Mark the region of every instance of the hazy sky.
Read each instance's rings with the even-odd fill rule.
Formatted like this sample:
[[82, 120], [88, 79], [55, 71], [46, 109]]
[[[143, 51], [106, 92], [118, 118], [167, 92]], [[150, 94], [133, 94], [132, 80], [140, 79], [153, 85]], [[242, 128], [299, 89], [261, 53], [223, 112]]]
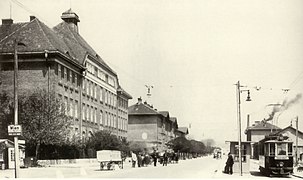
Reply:
[[[197, 139], [214, 138], [218, 144], [222, 144], [226, 140], [237, 140], [237, 128], [236, 89], [235, 84], [238, 80], [251, 91], [252, 102], [244, 102], [248, 92], [241, 93], [242, 131], [246, 126], [246, 115], [251, 113], [251, 122], [266, 118], [273, 108], [267, 104], [278, 103], [291, 99], [303, 91], [303, 0], [297, 0], [160, 0], [57, 0], [12, 0], [12, 17], [15, 22], [29, 21], [29, 16], [34, 15], [51, 28], [61, 22], [61, 13], [71, 8], [80, 17], [79, 32], [97, 52], [118, 74], [120, 83], [124, 89], [130, 93], [134, 99], [130, 101], [130, 105], [134, 104], [140, 96], [159, 110], [168, 110], [171, 116], [177, 117], [179, 126], [188, 126], [191, 122], [190, 137]], [[301, 100], [282, 113], [278, 120], [272, 121], [277, 125], [283, 128], [289, 125], [291, 119], [298, 115], [301, 122], [303, 118], [303, 104]], [[10, 17], [10, 0], [0, 0], [0, 15], [1, 19]], [[152, 98], [146, 98], [147, 89], [144, 85], [153, 85]], [[290, 88], [289, 93], [283, 93], [282, 88]], [[259, 91], [253, 88], [255, 86], [262, 87]], [[300, 124], [301, 132], [303, 129], [303, 123]]]

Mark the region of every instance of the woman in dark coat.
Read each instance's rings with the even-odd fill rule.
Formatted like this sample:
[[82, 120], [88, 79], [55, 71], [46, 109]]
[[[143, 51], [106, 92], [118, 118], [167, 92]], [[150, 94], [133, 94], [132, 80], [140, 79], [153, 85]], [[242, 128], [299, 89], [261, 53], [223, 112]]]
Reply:
[[226, 167], [225, 165], [224, 173], [231, 174], [233, 174], [233, 165], [234, 163], [232, 155], [229, 153], [228, 154], [228, 158], [226, 162]]

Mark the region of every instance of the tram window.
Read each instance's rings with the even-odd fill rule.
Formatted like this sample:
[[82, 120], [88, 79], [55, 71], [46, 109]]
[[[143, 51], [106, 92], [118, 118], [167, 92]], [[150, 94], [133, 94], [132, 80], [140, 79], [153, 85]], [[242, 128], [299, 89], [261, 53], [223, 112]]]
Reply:
[[277, 143], [277, 154], [280, 155], [286, 155], [286, 143]]
[[269, 146], [270, 151], [269, 154], [270, 156], [275, 155], [275, 144], [274, 143], [270, 143]]
[[288, 155], [292, 155], [292, 151], [293, 147], [292, 149], [292, 143], [288, 143]]

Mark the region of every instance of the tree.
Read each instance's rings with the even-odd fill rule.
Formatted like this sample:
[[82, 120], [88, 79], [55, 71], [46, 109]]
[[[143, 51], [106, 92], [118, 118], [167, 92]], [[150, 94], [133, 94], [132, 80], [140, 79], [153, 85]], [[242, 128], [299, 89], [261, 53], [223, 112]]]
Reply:
[[1, 126], [0, 138], [5, 138], [5, 139], [9, 138], [8, 133], [8, 125], [13, 124], [14, 120], [13, 107], [12, 98], [6, 93], [1, 93], [0, 96], [0, 114]]
[[37, 160], [39, 157], [39, 149], [41, 144], [48, 145], [59, 145], [65, 143], [70, 133], [69, 129], [71, 124], [71, 118], [67, 116], [68, 109], [56, 95], [53, 91], [49, 93], [45, 90], [37, 89], [33, 93], [26, 96], [19, 98], [21, 99], [19, 111], [20, 113], [20, 122], [22, 126], [23, 131], [23, 135], [29, 145], [35, 147], [35, 156]]
[[107, 130], [101, 130], [92, 134], [92, 136], [89, 141], [88, 145], [89, 147], [93, 147], [96, 151], [101, 150], [120, 150], [122, 145], [122, 142], [118, 139], [116, 135], [111, 134], [111, 132]]
[[191, 144], [190, 146], [190, 141], [189, 141], [184, 137], [180, 136], [182, 137], [178, 137], [170, 141], [169, 143], [172, 149], [176, 152], [178, 151], [183, 152], [189, 152], [190, 148]]

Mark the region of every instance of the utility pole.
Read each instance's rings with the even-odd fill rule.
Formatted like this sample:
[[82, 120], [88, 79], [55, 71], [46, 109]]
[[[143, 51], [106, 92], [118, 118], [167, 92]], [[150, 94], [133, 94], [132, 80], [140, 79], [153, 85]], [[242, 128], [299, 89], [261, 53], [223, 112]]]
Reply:
[[240, 81], [238, 81], [236, 85], [236, 89], [237, 105], [237, 109], [238, 125], [238, 134], [239, 132], [238, 136], [239, 140], [238, 138], [238, 144], [239, 158], [239, 162], [240, 176], [242, 176], [242, 160], [241, 143], [241, 119], [240, 104], [241, 104], [240, 97]]
[[295, 166], [299, 165], [298, 164], [298, 115], [296, 118], [296, 141], [295, 156], [296, 160], [295, 161]]
[[[14, 42], [14, 125], [18, 125], [18, 58], [17, 51], [18, 43], [16, 39]], [[14, 141], [15, 159], [15, 178], [19, 178], [20, 165], [19, 154], [19, 150], [18, 137], [16, 134], [14, 137]]]

